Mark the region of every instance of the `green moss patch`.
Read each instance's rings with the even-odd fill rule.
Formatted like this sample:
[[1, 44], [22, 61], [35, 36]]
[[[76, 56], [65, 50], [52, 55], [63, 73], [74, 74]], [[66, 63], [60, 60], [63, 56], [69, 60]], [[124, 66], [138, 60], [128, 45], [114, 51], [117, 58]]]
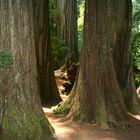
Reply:
[[9, 53], [5, 52], [0, 52], [0, 68], [6, 68], [12, 65], [13, 64], [13, 60], [11, 55]]

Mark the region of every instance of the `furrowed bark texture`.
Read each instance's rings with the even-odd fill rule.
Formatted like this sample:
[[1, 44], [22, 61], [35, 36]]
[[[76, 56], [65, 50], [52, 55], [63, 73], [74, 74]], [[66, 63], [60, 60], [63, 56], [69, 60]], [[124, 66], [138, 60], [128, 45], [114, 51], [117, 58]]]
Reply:
[[41, 107], [40, 102], [38, 95], [37, 79], [37, 72], [35, 55], [35, 51], [33, 25], [33, 15], [32, 0], [0, 0], [0, 20], [1, 18], [0, 27], [0, 52], [8, 54], [9, 58], [13, 61], [11, 65], [0, 69], [0, 123], [2, 126], [2, 140], [41, 140], [48, 139], [53, 133], [53, 129], [48, 121], [45, 117]]
[[57, 0], [57, 35], [60, 39], [65, 40], [65, 23], [66, 25], [65, 15], [66, 13], [65, 12], [66, 0]]
[[[99, 123], [103, 128], [114, 127], [123, 127], [123, 121], [128, 118], [124, 103], [121, 94], [121, 90], [120, 90], [115, 71], [112, 53], [112, 47], [114, 47], [113, 41], [114, 25], [112, 20], [114, 15], [114, 3], [110, 0], [102, 0], [100, 1], [96, 0], [90, 1], [92, 0], [87, 0], [85, 6], [86, 4], [85, 15], [84, 40], [84, 46], [82, 52], [80, 67], [77, 83], [77, 85], [74, 92], [76, 92], [74, 103], [69, 114], [71, 116], [75, 119], [91, 122], [92, 121]], [[119, 5], [116, 5], [116, 9], [119, 9]], [[120, 3], [125, 0], [119, 0]], [[117, 21], [120, 23], [120, 27], [121, 25], [121, 21]]]
[[77, 1], [75, 0], [58, 0], [58, 15], [57, 22], [58, 20], [57, 30], [57, 34], [59, 38], [65, 40], [66, 42], [67, 47], [71, 48], [70, 49], [70, 53], [74, 53], [72, 54], [76, 57], [78, 54], [78, 47], [77, 42], [78, 38], [77, 33]]
[[[136, 89], [134, 83], [132, 66], [131, 57], [131, 45], [130, 41], [132, 24], [132, 4], [131, 0], [127, 0], [127, 2], [122, 0], [123, 1], [115, 1], [114, 4], [114, 17], [111, 19], [114, 21], [114, 25], [113, 42], [113, 55], [115, 71], [117, 76], [117, 79], [119, 83], [124, 100], [125, 103], [128, 110], [136, 113], [140, 113], [140, 101], [136, 93]], [[116, 8], [116, 5], [120, 5], [119, 8]]]
[[57, 103], [62, 100], [61, 99], [59, 96], [58, 88], [57, 88], [54, 74], [53, 69], [52, 56], [51, 47], [50, 49], [49, 30], [49, 1], [43, 0], [34, 0], [33, 3], [34, 21], [35, 42], [37, 60], [38, 76], [38, 77], [40, 92], [41, 101], [43, 105], [44, 105], [51, 102], [54, 103], [54, 102]]

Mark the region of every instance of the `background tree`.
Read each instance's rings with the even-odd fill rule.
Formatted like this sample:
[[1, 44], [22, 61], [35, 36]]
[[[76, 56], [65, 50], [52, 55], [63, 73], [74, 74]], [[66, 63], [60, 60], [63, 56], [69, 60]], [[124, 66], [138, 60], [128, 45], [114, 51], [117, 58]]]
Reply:
[[71, 52], [75, 58], [78, 54], [78, 47], [77, 40], [78, 42], [77, 31], [77, 1], [75, 0], [68, 0], [70, 1], [64, 0], [58, 0], [57, 4], [58, 14], [57, 23], [58, 21], [57, 28], [57, 34], [59, 38], [65, 40], [67, 48], [68, 46], [70, 50], [70, 54]]
[[58, 88], [57, 88], [53, 70], [52, 55], [52, 53], [50, 43], [50, 38], [49, 33], [50, 35], [49, 24], [49, 1], [43, 0], [35, 0], [33, 1], [34, 7], [33, 5], [34, 11], [34, 23], [35, 41], [36, 50], [37, 62], [38, 74], [40, 93], [41, 100], [44, 105], [50, 102], [57, 102], [57, 103], [61, 100], [59, 96]]
[[[114, 34], [117, 29], [115, 29], [112, 19], [116, 14], [119, 14], [115, 11], [120, 9], [120, 4], [126, 5], [126, 1], [122, 0], [118, 0], [118, 5], [115, 5], [113, 1], [108, 0], [108, 1], [104, 0], [100, 1], [95, 0], [93, 1], [87, 0], [85, 5], [86, 7], [85, 11], [84, 34], [84, 45], [82, 53], [79, 72], [77, 80], [71, 94], [68, 99], [59, 109], [66, 110], [68, 106], [69, 100], [72, 100], [71, 107], [72, 105], [69, 115], [76, 119], [91, 122], [89, 121], [94, 121], [98, 122], [101, 126], [105, 128], [112, 127], [122, 127], [124, 121], [128, 118], [124, 103], [121, 95], [121, 91], [118, 83], [114, 67], [114, 63], [112, 53], [112, 48], [114, 48]], [[120, 27], [119, 30], [123, 26], [122, 21], [124, 21], [123, 17], [118, 16], [117, 20]], [[121, 6], [121, 10], [122, 12], [126, 10], [126, 8]], [[75, 95], [74, 99], [71, 99], [72, 95]], [[125, 34], [121, 34], [122, 36]]]
[[2, 126], [2, 139], [7, 140], [23, 140], [28, 139], [28, 140], [32, 139], [37, 140], [47, 139], [53, 134], [53, 130], [51, 126], [45, 117], [41, 108], [40, 101], [38, 95], [37, 79], [37, 74], [35, 54], [34, 40], [33, 23], [33, 15], [32, 0], [1, 0], [0, 3], [0, 15], [1, 19], [0, 28], [0, 59], [0, 102], [0, 122]]
[[61, 39], [65, 40], [66, 35], [65, 37], [66, 30], [65, 25], [66, 27], [66, 12], [65, 14], [66, 7], [65, 9], [66, 5], [66, 0], [57, 0], [57, 36]]
[[[126, 4], [126, 2], [122, 0], [123, 1], [116, 1], [116, 4], [114, 1], [114, 8], [116, 13], [112, 19], [113, 23], [114, 21], [113, 40], [113, 46], [114, 64], [115, 70], [118, 82], [121, 89], [121, 92], [123, 96], [126, 106], [128, 109], [129, 110], [140, 113], [140, 102], [137, 95], [136, 94], [136, 90], [133, 77], [132, 65], [131, 56], [131, 38], [132, 20], [132, 4], [131, 0], [129, 0]], [[119, 9], [116, 8], [116, 5], [120, 5]], [[118, 22], [118, 18], [119, 20], [121, 22]], [[120, 16], [121, 14], [121, 18]]]
[[[60, 26], [58, 22], [58, 12], [57, 8], [58, 8], [57, 2], [59, 1], [56, 0], [50, 0], [49, 3], [50, 1], [49, 5], [50, 15], [49, 13], [50, 17], [50, 43], [51, 41], [50, 45], [52, 49], [52, 53], [54, 62], [54, 70], [56, 70], [63, 66], [65, 61], [65, 59], [64, 59], [67, 55], [69, 52], [69, 48], [67, 47], [66, 46], [65, 40], [61, 38], [61, 37], [57, 35], [57, 30], [58, 28], [56, 27]], [[63, 18], [62, 21], [60, 22], [63, 22]], [[63, 2], [65, 0], [61, 1]]]
[[[62, 58], [66, 58], [67, 55], [72, 53], [72, 59], [75, 59], [74, 62], [77, 61], [79, 55], [83, 41], [82, 42], [83, 32], [83, 26], [84, 0], [79, 0], [75, 1], [71, 0], [70, 1], [62, 0], [50, 0], [50, 15], [51, 39], [51, 45], [53, 49], [54, 63], [54, 69], [58, 69], [64, 65], [65, 61], [66, 60]], [[74, 50], [75, 52], [75, 54], [71, 51]], [[72, 49], [71, 47], [74, 46], [74, 48]], [[76, 56], [77, 58], [73, 58]]]

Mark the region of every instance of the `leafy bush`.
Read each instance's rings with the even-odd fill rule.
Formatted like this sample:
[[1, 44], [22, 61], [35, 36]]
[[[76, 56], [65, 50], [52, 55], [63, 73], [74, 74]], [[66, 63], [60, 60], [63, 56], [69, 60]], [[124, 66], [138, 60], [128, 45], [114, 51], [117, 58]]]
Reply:
[[132, 56], [134, 65], [136, 65], [136, 66], [140, 71], [140, 33], [135, 33], [135, 35], [132, 41]]
[[135, 82], [137, 87], [140, 86], [140, 1], [138, 0], [134, 0], [132, 1], [133, 3], [133, 25], [131, 38], [132, 48], [131, 54], [132, 52], [133, 67], [135, 68], [134, 70], [134, 74]]
[[135, 67], [136, 70], [134, 70], [134, 75], [135, 83], [137, 87], [140, 86], [140, 35], [136, 34], [135, 35], [135, 36], [133, 40], [132, 41], [132, 53], [133, 67]]
[[66, 46], [65, 41], [61, 40], [60, 39], [56, 37], [52, 37], [51, 40], [52, 53], [54, 62], [54, 68], [55, 70], [61, 68], [59, 67], [63, 66], [64, 62], [65, 62], [65, 58], [70, 51], [68, 47]]
[[135, 73], [134, 75], [136, 86], [137, 87], [139, 87], [140, 85], [140, 73]]

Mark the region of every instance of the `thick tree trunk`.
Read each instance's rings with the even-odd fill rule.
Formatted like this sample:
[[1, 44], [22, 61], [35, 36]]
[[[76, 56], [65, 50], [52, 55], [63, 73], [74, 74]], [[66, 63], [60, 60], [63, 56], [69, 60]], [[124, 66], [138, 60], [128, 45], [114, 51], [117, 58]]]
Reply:
[[77, 40], [78, 42], [77, 31], [77, 1], [75, 0], [58, 0], [58, 16], [57, 20], [58, 22], [57, 29], [57, 33], [59, 38], [64, 40], [66, 41], [66, 45], [70, 48], [70, 51], [76, 58], [78, 54], [78, 47]]
[[[90, 122], [94, 121], [100, 124], [103, 128], [114, 127], [123, 127], [123, 122], [128, 118], [124, 103], [122, 98], [121, 93], [115, 72], [112, 54], [113, 40], [113, 34], [114, 32], [112, 19], [115, 13], [112, 7], [113, 2], [109, 0], [104, 0], [100, 1], [96, 0], [90, 1], [92, 0], [87, 0], [85, 6], [86, 4], [85, 15], [84, 40], [84, 46], [82, 52], [80, 67], [78, 78], [76, 82], [76, 87], [74, 87], [73, 92], [75, 92], [75, 98], [74, 96], [72, 107], [70, 111], [69, 116], [71, 116], [75, 119]], [[119, 5], [116, 5], [116, 8], [119, 9]]]
[[[134, 112], [140, 113], [140, 102], [136, 93], [136, 89], [134, 83], [132, 67], [131, 60], [131, 45], [130, 40], [132, 24], [132, 4], [131, 0], [127, 0], [127, 2], [123, 1], [117, 1], [114, 3], [114, 7], [115, 9], [116, 5], [120, 5], [118, 9], [116, 9], [117, 14], [113, 17], [114, 25], [114, 45], [113, 50], [114, 64], [115, 70], [119, 84], [127, 109]], [[121, 22], [121, 26], [120, 24]]]
[[33, 5], [34, 11], [34, 22], [35, 40], [36, 52], [37, 60], [37, 64], [38, 72], [39, 78], [38, 76], [39, 81], [40, 95], [42, 104], [44, 105], [51, 102], [53, 103], [57, 103], [62, 100], [61, 99], [59, 95], [58, 88], [57, 88], [53, 70], [52, 59], [52, 55], [50, 46], [49, 41], [50, 43], [49, 36], [49, 1], [43, 0], [35, 0], [33, 1], [34, 7]]
[[[0, 68], [0, 123], [2, 126], [2, 134], [3, 140], [42, 140], [47, 139], [53, 134], [53, 130], [50, 124], [46, 119], [43, 112], [41, 108], [40, 102], [38, 94], [37, 79], [37, 74], [35, 54], [34, 40], [33, 23], [33, 17], [32, 0], [0, 0], [0, 15], [1, 19], [0, 28], [0, 52], [3, 52], [3, 55], [5, 55], [5, 66]], [[12, 64], [7, 61], [12, 62]], [[6, 65], [8, 64], [12, 65]]]

